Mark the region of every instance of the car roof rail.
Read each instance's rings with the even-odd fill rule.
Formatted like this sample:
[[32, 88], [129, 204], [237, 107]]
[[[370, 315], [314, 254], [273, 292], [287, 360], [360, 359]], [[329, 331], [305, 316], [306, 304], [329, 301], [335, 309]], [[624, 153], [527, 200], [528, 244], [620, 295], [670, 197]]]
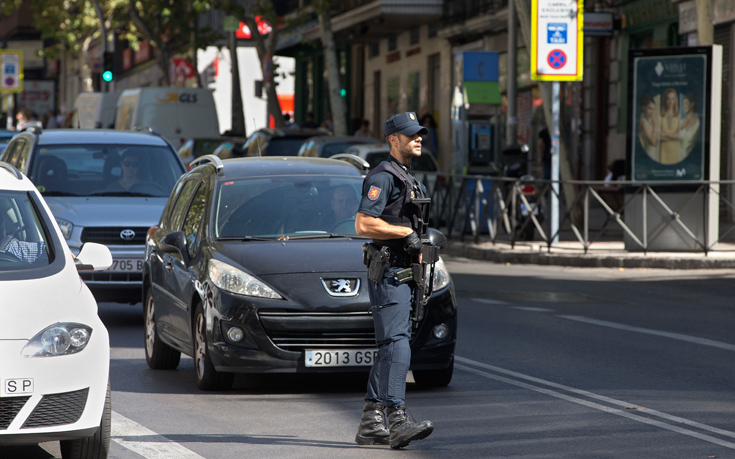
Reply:
[[23, 176], [21, 172], [14, 166], [6, 162], [0, 161], [0, 168], [6, 169], [7, 170], [11, 173], [15, 175], [18, 180], [22, 180]]
[[31, 124], [26, 125], [22, 130], [21, 128], [21, 132], [26, 132], [26, 131], [30, 132], [35, 135], [39, 135], [43, 133], [42, 125], [31, 122], [33, 123]]
[[355, 167], [359, 170], [364, 174], [370, 169], [370, 164], [364, 159], [356, 155], [351, 154], [347, 153], [340, 153], [328, 157], [331, 159], [341, 160], [347, 162]]
[[140, 126], [134, 126], [133, 129], [135, 131], [146, 131], [159, 137], [163, 137], [161, 134], [151, 127], [149, 126], [142, 126], [138, 125]]
[[224, 175], [223, 172], [224, 165], [221, 159], [215, 155], [210, 154], [201, 156], [193, 160], [189, 165], [190, 170], [200, 165], [204, 165], [208, 164], [214, 166], [217, 175]]

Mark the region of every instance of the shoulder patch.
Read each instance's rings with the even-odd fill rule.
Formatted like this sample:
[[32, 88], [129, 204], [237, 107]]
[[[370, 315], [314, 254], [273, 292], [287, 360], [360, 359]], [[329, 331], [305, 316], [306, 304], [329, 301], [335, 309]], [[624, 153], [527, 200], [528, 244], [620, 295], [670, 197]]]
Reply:
[[381, 193], [382, 189], [375, 186], [371, 186], [367, 194], [367, 198], [372, 201], [374, 201], [378, 199]]

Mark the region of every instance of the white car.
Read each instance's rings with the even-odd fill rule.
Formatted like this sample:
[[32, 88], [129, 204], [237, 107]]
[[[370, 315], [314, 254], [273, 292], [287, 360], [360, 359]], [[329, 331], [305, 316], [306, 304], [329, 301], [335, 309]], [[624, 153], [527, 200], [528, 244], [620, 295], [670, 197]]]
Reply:
[[0, 161], [0, 308], [2, 315], [0, 322], [0, 445], [24, 445], [59, 440], [63, 458], [95, 459], [108, 457], [110, 438], [111, 414], [109, 375], [109, 334], [98, 315], [95, 299], [80, 278], [78, 271], [107, 268], [113, 263], [110, 251], [102, 244], [86, 243], [74, 259], [59, 228], [46, 203], [31, 181], [11, 165]]

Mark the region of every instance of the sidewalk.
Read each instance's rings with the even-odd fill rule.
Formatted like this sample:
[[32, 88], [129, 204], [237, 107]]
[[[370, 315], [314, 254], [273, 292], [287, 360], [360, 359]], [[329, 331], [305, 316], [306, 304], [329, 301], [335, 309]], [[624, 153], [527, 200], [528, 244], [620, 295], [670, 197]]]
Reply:
[[464, 242], [457, 240], [450, 240], [441, 252], [450, 255], [499, 263], [547, 265], [583, 267], [630, 268], [693, 269], [735, 269], [735, 244], [718, 244], [717, 250], [709, 252], [706, 256], [703, 252], [634, 252], [626, 251], [623, 242], [595, 242], [586, 254], [579, 242], [561, 242], [549, 250], [543, 242], [518, 242], [513, 249], [509, 243], [501, 242], [480, 242], [476, 244], [467, 237]]

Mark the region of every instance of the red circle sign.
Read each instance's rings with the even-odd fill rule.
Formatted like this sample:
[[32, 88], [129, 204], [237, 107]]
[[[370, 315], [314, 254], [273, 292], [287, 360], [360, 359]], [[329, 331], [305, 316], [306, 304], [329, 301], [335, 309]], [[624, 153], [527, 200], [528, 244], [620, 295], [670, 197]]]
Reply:
[[565, 65], [567, 61], [567, 56], [562, 50], [556, 49], [549, 53], [547, 60], [548, 64], [555, 70], [561, 69]]

